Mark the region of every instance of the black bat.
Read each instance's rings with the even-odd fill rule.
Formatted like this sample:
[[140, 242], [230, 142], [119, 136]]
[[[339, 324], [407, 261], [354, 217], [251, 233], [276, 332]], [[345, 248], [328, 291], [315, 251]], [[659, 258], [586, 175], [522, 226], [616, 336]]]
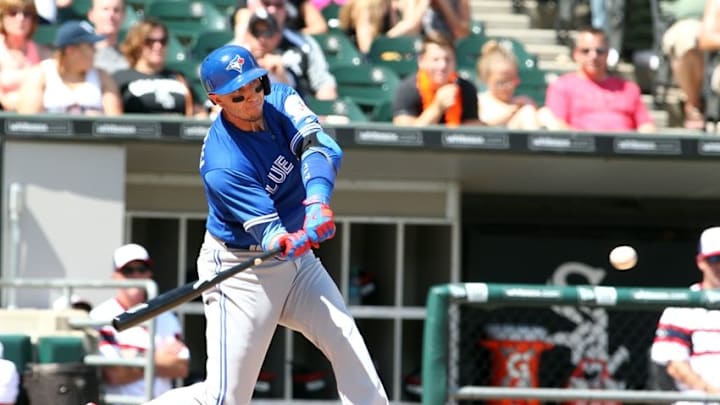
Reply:
[[168, 310], [191, 300], [197, 297], [207, 290], [227, 279], [253, 266], [257, 266], [267, 259], [280, 253], [283, 249], [280, 247], [265, 252], [218, 273], [209, 278], [192, 282], [163, 293], [144, 303], [134, 306], [123, 313], [115, 317], [112, 322], [113, 327], [119, 331], [122, 331], [137, 325], [162, 313]]

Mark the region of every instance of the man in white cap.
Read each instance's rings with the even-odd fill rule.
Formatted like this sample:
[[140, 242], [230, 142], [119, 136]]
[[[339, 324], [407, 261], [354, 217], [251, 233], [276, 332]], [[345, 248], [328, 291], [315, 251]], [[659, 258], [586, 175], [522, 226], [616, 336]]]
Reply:
[[[176, 316], [168, 311], [156, 317], [156, 333], [155, 338], [156, 350], [154, 355], [156, 376], [153, 395], [158, 396], [172, 388], [172, 379], [187, 377], [189, 365], [189, 350], [181, 340], [181, 328]], [[149, 345], [148, 329], [141, 325], [119, 332], [110, 325], [100, 328], [100, 340], [98, 346], [101, 355], [111, 359], [143, 357]], [[112, 280], [147, 279], [152, 278], [152, 261], [146, 249], [138, 244], [127, 244], [115, 250], [113, 257], [113, 267]], [[109, 366], [101, 369], [106, 393], [122, 395], [143, 396], [145, 389], [143, 368], [119, 366]], [[147, 297], [145, 288], [120, 288], [114, 297], [96, 306], [90, 313], [90, 318], [109, 321], [129, 308], [146, 301]]]
[[[720, 321], [720, 311], [701, 308], [687, 308], [671, 307], [664, 310], [659, 322], [651, 351], [652, 360], [666, 367], [668, 375], [674, 379], [678, 390], [691, 393], [720, 394]], [[712, 289], [720, 288], [720, 227], [712, 227], [703, 231], [700, 238], [696, 264], [702, 274], [702, 281], [691, 286], [691, 290]]]
[[17, 399], [19, 392], [19, 374], [13, 362], [3, 359], [3, 346], [0, 342], [0, 405], [14, 405]]

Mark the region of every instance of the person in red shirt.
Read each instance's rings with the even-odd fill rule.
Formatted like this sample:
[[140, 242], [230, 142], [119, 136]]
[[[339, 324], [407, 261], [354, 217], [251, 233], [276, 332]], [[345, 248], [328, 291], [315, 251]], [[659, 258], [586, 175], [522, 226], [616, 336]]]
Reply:
[[607, 62], [608, 47], [607, 38], [603, 31], [592, 28], [586, 28], [578, 32], [573, 52], [573, 57], [578, 66], [577, 71], [565, 74], [549, 85], [546, 94], [546, 105], [557, 121], [557, 129], [571, 129], [595, 131], [626, 131], [655, 132], [656, 128], [641, 98], [641, 92], [637, 84], [609, 74]]

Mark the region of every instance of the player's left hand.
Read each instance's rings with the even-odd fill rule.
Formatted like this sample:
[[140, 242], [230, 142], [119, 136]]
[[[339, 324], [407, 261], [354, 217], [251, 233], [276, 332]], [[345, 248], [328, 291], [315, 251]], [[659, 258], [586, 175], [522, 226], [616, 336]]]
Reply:
[[305, 209], [306, 215], [303, 229], [305, 230], [311, 243], [318, 244], [335, 236], [336, 228], [334, 221], [334, 215], [328, 204], [321, 202], [312, 202], [307, 204]]

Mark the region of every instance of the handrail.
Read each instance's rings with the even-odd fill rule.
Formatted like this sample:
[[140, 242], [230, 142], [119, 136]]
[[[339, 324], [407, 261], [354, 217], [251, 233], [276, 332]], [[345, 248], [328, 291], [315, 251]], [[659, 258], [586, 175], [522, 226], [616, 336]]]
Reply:
[[[7, 288], [59, 288], [64, 290], [65, 296], [69, 301], [74, 288], [105, 289], [141, 287], [146, 289], [148, 301], [158, 295], [157, 282], [148, 279], [126, 280], [83, 280], [61, 279], [26, 279], [0, 279], [0, 288], [3, 290]], [[145, 395], [141, 400], [137, 398], [124, 395], [103, 395], [104, 401], [122, 403], [143, 403], [152, 399], [154, 394], [155, 365], [154, 361], [155, 347], [155, 338], [150, 338], [148, 342], [148, 349], [142, 364], [135, 361], [131, 364], [125, 359], [114, 360], [110, 359], [101, 360], [95, 355], [87, 355], [84, 359], [84, 364], [95, 365], [129, 365], [144, 367]], [[101, 320], [69, 319], [70, 326], [75, 328], [104, 326], [111, 324], [112, 319]], [[149, 336], [155, 337], [156, 323], [154, 318], [146, 322]]]

